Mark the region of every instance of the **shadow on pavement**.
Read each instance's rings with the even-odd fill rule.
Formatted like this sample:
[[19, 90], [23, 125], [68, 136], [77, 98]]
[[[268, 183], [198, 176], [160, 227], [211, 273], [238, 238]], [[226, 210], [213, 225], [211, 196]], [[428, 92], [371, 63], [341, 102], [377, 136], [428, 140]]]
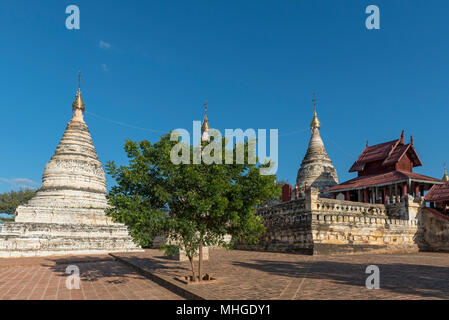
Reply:
[[[400, 294], [411, 294], [419, 296], [423, 298], [438, 298], [449, 299], [449, 267], [421, 265], [413, 264], [396, 263], [388, 264], [382, 263], [377, 265], [380, 271], [380, 285], [381, 289]], [[284, 262], [265, 260], [254, 260], [254, 262], [240, 262], [234, 261], [233, 265], [241, 267], [255, 269], [268, 274], [301, 278], [310, 279], [330, 280], [335, 283], [346, 285], [361, 287], [365, 287], [365, 282], [370, 273], [365, 273], [367, 265], [347, 263], [334, 261], [318, 261]]]

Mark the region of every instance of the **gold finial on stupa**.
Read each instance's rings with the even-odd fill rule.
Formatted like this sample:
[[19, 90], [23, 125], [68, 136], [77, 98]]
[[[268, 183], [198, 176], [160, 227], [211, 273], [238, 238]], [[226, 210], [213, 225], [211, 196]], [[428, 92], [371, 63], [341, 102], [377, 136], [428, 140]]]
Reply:
[[313, 95], [314, 96], [312, 101], [314, 105], [314, 112], [313, 119], [310, 125], [311, 130], [316, 129], [320, 129], [320, 122], [317, 115], [316, 108], [316, 95], [314, 92]]
[[442, 180], [446, 182], [447, 182], [449, 181], [449, 177], [447, 173], [446, 164], [444, 164], [444, 174]]
[[74, 101], [72, 105], [72, 111], [77, 111], [75, 110], [79, 109], [84, 112], [85, 110], [85, 105], [82, 98], [81, 93], [80, 87], [81, 85], [81, 72], [79, 72], [79, 76], [78, 78], [79, 84], [77, 93]]
[[208, 121], [207, 114], [207, 100], [206, 100], [204, 105], [205, 109], [205, 114], [201, 130], [202, 134], [203, 133], [209, 130], [210, 128]]

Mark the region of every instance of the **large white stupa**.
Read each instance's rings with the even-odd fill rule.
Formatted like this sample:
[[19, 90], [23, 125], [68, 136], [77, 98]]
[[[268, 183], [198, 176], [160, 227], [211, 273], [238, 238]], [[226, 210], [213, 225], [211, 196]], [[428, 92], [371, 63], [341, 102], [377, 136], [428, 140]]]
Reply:
[[113, 222], [105, 212], [108, 206], [106, 195], [106, 182], [104, 170], [99, 160], [88, 129], [83, 116], [85, 105], [81, 96], [81, 91], [79, 87], [77, 94], [72, 106], [73, 115], [53, 156], [46, 166], [42, 178], [42, 186], [28, 203], [17, 208], [15, 222], [3, 223], [0, 235], [0, 257], [44, 256], [53, 255], [102, 253], [114, 252], [142, 251], [139, 247], [134, 244], [125, 225]]

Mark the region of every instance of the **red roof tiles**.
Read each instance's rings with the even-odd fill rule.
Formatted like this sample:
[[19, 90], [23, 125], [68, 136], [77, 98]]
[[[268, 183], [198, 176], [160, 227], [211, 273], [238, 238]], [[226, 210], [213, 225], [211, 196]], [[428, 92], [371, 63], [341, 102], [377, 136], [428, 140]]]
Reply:
[[437, 201], [435, 202], [444, 201], [449, 201], [449, 183], [444, 183], [446, 184], [441, 184], [435, 185], [429, 190], [425, 196], [425, 201], [432, 201], [430, 202]]
[[396, 163], [401, 159], [403, 155], [409, 151], [413, 162], [414, 167], [423, 165], [419, 158], [412, 144], [404, 144], [402, 135], [400, 139], [399, 139], [383, 143], [372, 146], [367, 146], [357, 160], [350, 169], [349, 172], [353, 172], [362, 171], [367, 163], [383, 160], [382, 165], [383, 166]]
[[441, 183], [442, 180], [430, 177], [416, 173], [397, 170], [385, 173], [362, 176], [355, 178], [335, 186], [331, 187], [325, 192], [333, 192], [356, 189], [360, 189], [366, 187], [381, 186], [410, 180], [414, 181], [418, 181], [432, 183]]

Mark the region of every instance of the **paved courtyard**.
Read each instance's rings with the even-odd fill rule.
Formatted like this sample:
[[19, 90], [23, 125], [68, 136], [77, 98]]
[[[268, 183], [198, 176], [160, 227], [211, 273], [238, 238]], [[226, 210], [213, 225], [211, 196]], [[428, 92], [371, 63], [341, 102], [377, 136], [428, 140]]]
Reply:
[[[205, 272], [224, 279], [224, 283], [204, 285], [178, 285], [206, 299], [354, 299], [449, 299], [449, 254], [441, 253], [387, 254], [340, 255], [336, 256], [311, 256], [262, 252], [211, 250], [210, 261], [205, 262]], [[118, 256], [140, 267], [173, 282], [173, 277], [177, 275], [189, 275], [190, 271], [188, 263], [181, 263], [167, 259], [158, 250], [148, 250], [144, 253], [122, 254]], [[377, 265], [380, 270], [380, 289], [367, 290], [365, 283], [368, 276], [365, 272], [368, 265]]]
[[[147, 250], [141, 253], [117, 254], [120, 262], [109, 256], [57, 257], [6, 259], [0, 259], [0, 299], [101, 299], [183, 299], [173, 292], [141, 275], [142, 270], [158, 277], [170, 285], [174, 285], [204, 299], [449, 299], [449, 254], [439, 253], [345, 255], [333, 256], [311, 256], [275, 253], [243, 251], [227, 251], [219, 249], [210, 251], [210, 261], [205, 261], [205, 272], [223, 279], [223, 283], [200, 285], [185, 285], [173, 279], [175, 276], [191, 274], [188, 263], [180, 263], [167, 258], [158, 250]], [[369, 275], [365, 273], [367, 265], [377, 265], [380, 270], [380, 290], [368, 290], [365, 286], [366, 279]], [[66, 285], [67, 274], [65, 272], [68, 265], [77, 265], [80, 270], [80, 290], [67, 290]], [[141, 269], [140, 274], [126, 262]]]
[[[108, 256], [101, 256], [57, 258], [53, 257], [9, 259], [0, 259], [0, 300], [13, 299], [23, 300], [27, 299], [36, 300], [116, 300], [144, 300], [170, 300], [182, 298], [133, 271], [128, 267]], [[76, 265], [80, 271], [80, 290], [67, 290], [66, 281], [68, 276], [65, 272], [68, 265]]]

